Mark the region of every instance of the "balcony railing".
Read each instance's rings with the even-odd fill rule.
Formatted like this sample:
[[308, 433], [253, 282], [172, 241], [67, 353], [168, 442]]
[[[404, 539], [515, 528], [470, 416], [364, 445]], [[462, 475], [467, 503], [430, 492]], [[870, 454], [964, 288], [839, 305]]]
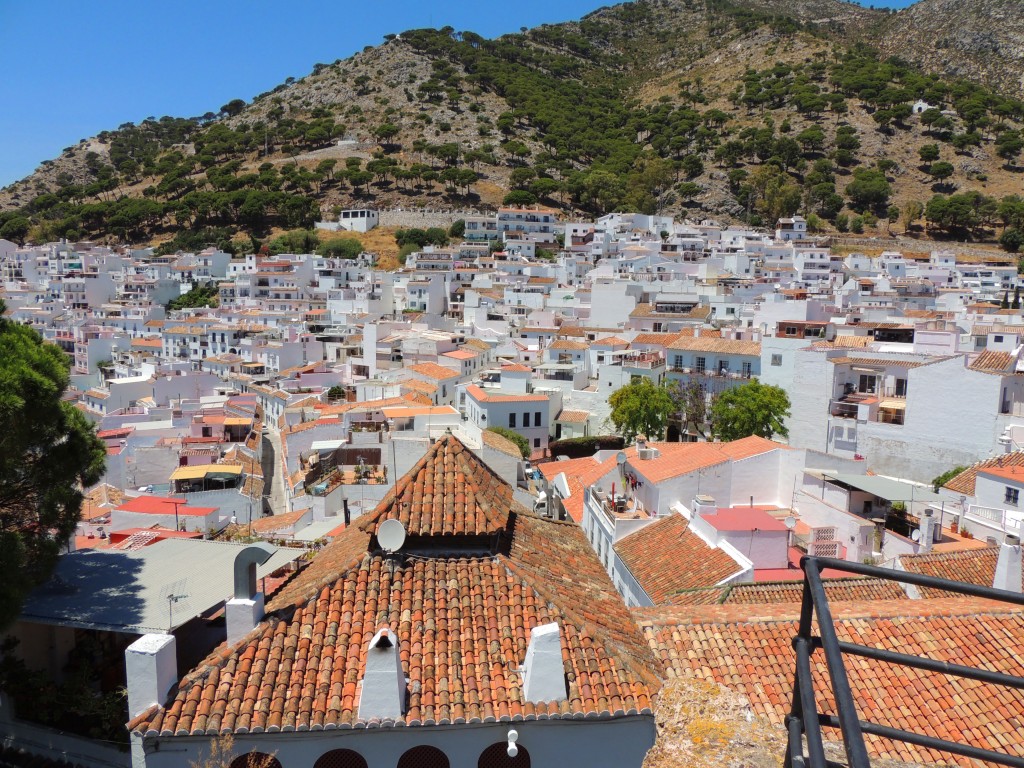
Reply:
[[[788, 768], [823, 768], [836, 764], [826, 758], [822, 728], [840, 729], [849, 768], [870, 768], [871, 763], [864, 740], [864, 734], [1002, 765], [1024, 766], [1024, 759], [1004, 753], [888, 726], [860, 719], [844, 661], [844, 655], [876, 660], [883, 665], [902, 666], [1019, 690], [1024, 688], [1024, 677], [838, 640], [822, 578], [822, 571], [827, 568], [867, 577], [937, 589], [969, 596], [1024, 606], [1024, 594], [837, 559], [806, 557], [801, 558], [804, 585], [798, 633], [793, 642], [796, 658], [792, 705], [786, 720], [788, 740], [785, 764]], [[819, 648], [824, 653], [832, 695], [835, 702], [834, 715], [819, 711], [810, 658]]]

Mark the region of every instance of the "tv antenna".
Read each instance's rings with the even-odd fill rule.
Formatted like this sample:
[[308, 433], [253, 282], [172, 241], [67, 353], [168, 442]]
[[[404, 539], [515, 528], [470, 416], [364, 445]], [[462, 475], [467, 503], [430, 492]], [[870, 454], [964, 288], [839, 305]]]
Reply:
[[185, 593], [186, 579], [180, 579], [170, 584], [165, 585], [161, 591], [161, 596], [168, 601], [169, 620], [168, 623], [168, 632], [173, 631], [173, 608], [174, 604], [188, 598], [189, 594]]

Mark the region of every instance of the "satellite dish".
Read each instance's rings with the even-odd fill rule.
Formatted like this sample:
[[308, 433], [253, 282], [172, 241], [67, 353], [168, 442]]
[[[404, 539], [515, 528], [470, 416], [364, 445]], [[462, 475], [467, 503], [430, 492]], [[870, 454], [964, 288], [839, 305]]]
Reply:
[[789, 530], [793, 530], [795, 528], [797, 521], [793, 515], [789, 515], [784, 519], [784, 523], [785, 527]]
[[835, 341], [837, 334], [837, 327], [835, 323], [828, 323], [825, 328], [825, 337], [826, 341], [831, 342]]
[[622, 451], [617, 453], [616, 458], [617, 463], [621, 466], [625, 464], [628, 458], [626, 453]]
[[915, 530], [911, 533], [911, 537], [914, 542], [919, 542], [921, 539], [921, 534], [920, 530]]
[[390, 554], [399, 550], [405, 542], [406, 536], [406, 531], [404, 526], [398, 519], [389, 519], [382, 522], [377, 531], [377, 540], [383, 550]]

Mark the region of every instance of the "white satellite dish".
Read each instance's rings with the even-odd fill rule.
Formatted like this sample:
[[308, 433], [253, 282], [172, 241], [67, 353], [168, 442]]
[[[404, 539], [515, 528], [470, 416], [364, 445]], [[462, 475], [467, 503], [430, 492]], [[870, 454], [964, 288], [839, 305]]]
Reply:
[[625, 452], [621, 451], [617, 453], [616, 460], [620, 467], [625, 464], [628, 458]]
[[919, 542], [921, 539], [921, 534], [920, 530], [915, 530], [911, 533], [911, 537], [914, 542]]
[[784, 520], [784, 524], [787, 529], [792, 530], [795, 528], [797, 521], [795, 517], [789, 514]]
[[388, 553], [391, 554], [399, 550], [405, 542], [406, 536], [406, 531], [404, 526], [398, 519], [388, 519], [381, 523], [377, 531], [377, 540], [383, 550]]

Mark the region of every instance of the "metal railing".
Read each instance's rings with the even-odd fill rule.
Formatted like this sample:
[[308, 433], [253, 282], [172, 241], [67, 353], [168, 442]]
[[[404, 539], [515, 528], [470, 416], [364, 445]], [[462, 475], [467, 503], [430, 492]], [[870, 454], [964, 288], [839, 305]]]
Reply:
[[[804, 556], [801, 560], [804, 584], [798, 633], [793, 642], [796, 658], [792, 705], [786, 720], [788, 739], [785, 768], [827, 768], [830, 764], [825, 755], [822, 728], [838, 728], [841, 732], [849, 768], [867, 768], [871, 765], [864, 739], [864, 734], [993, 763], [1024, 768], [1024, 758], [859, 719], [843, 656], [849, 655], [1020, 690], [1024, 688], [1024, 678], [998, 672], [841, 641], [837, 635], [821, 576], [822, 569], [828, 568], [879, 579], [939, 589], [970, 596], [1024, 605], [1024, 594], [836, 559]], [[819, 711], [812, 675], [811, 656], [818, 649], [823, 651], [837, 715], [830, 715]], [[813, 635], [813, 620], [816, 616], [819, 635]]]

